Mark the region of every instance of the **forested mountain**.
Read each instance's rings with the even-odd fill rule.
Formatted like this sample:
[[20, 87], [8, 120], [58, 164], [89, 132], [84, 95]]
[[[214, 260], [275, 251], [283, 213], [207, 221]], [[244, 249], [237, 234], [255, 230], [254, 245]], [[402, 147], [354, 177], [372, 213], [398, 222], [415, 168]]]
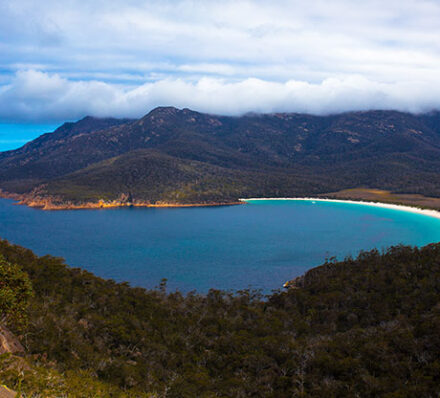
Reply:
[[150, 291], [98, 278], [86, 271], [66, 267], [62, 260], [48, 256], [38, 257], [28, 250], [0, 240], [0, 272], [3, 278], [0, 305], [1, 318], [18, 335], [25, 349], [24, 353], [0, 355], [0, 379], [2, 383], [35, 397], [189, 397], [318, 397], [437, 397], [440, 393], [440, 244], [432, 244], [421, 249], [399, 246], [382, 253], [375, 250], [341, 262], [330, 261], [295, 280], [286, 292], [275, 292], [266, 298], [247, 290], [235, 293], [212, 290], [206, 295], [167, 293], [163, 284], [159, 289]]
[[146, 202], [196, 203], [231, 202], [241, 197], [258, 196], [289, 196], [321, 193], [356, 187], [378, 188], [401, 192], [440, 196], [440, 117], [438, 112], [420, 115], [389, 111], [357, 112], [326, 116], [318, 116], [284, 113], [230, 117], [204, 114], [185, 109], [163, 107], [155, 109], [139, 120], [98, 119], [88, 117], [76, 123], [65, 124], [53, 133], [46, 134], [17, 150], [0, 153], [0, 188], [9, 193], [28, 194], [34, 198], [49, 198], [53, 201], [94, 202], [100, 199]]

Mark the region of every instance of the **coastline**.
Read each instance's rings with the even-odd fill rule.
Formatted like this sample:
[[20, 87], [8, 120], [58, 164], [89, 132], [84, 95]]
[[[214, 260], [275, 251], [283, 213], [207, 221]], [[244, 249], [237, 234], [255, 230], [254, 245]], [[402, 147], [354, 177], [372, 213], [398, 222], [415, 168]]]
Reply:
[[112, 209], [122, 207], [135, 207], [158, 208], [170, 208], [193, 207], [205, 207], [220, 206], [241, 205], [244, 203], [240, 201], [230, 202], [220, 202], [184, 204], [160, 201], [153, 203], [140, 201], [134, 202], [119, 201], [119, 200], [108, 201], [100, 200], [96, 202], [92, 202], [76, 203], [68, 201], [64, 202], [55, 200], [53, 198], [37, 197], [30, 195], [22, 194], [24, 195], [10, 193], [0, 190], [0, 198], [11, 199], [16, 201], [14, 204], [27, 206], [33, 208], [46, 211], [59, 210], [83, 210]]
[[52, 204], [41, 204], [40, 202], [27, 204], [20, 201], [14, 204], [23, 205], [40, 210], [48, 211], [67, 210], [93, 210], [112, 209], [125, 207], [132, 208], [136, 207], [151, 208], [175, 208], [198, 207], [228, 206], [233, 205], [242, 205], [242, 202], [220, 203], [201, 203], [189, 204], [167, 203], [152, 204], [150, 203], [104, 203], [102, 204], [93, 202], [81, 204], [64, 204], [60, 205]]
[[424, 209], [419, 207], [413, 206], [369, 201], [353, 200], [334, 199], [326, 198], [302, 197], [296, 197], [294, 198], [244, 198], [238, 200], [246, 203], [252, 201], [274, 200], [297, 201], [329, 202], [338, 203], [345, 203], [363, 205], [367, 206], [384, 208], [389, 209], [403, 211], [427, 216], [435, 218], [440, 219], [440, 211], [435, 210], [431, 209]]
[[60, 198], [56, 197], [48, 197], [30, 194], [17, 194], [4, 191], [0, 189], [0, 198], [13, 199], [17, 205], [24, 205], [33, 208], [46, 211], [57, 210], [86, 210], [109, 209], [123, 207], [167, 208], [203, 207], [224, 206], [241, 205], [255, 201], [275, 200], [282, 201], [307, 201], [322, 202], [345, 203], [377, 207], [408, 212], [427, 216], [440, 219], [440, 210], [429, 208], [422, 208], [415, 205], [400, 204], [394, 203], [387, 203], [379, 201], [344, 199], [335, 199], [324, 197], [304, 197], [260, 198], [241, 198], [236, 201], [228, 202], [187, 203], [178, 203], [159, 201], [155, 203], [140, 201], [129, 202], [122, 200], [104, 201], [102, 199], [96, 202], [89, 202], [77, 203], [69, 201], [64, 201]]

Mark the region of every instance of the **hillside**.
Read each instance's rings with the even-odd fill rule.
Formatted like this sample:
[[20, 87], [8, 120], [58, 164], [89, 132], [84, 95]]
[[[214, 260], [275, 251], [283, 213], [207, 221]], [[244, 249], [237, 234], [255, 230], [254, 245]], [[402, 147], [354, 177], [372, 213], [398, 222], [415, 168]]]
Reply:
[[38, 257], [28, 250], [0, 240], [0, 253], [16, 272], [26, 271], [34, 292], [29, 302], [26, 327], [17, 330], [12, 321], [9, 326], [18, 333], [27, 354], [0, 355], [0, 378], [8, 387], [18, 389], [21, 380], [21, 389], [30, 396], [103, 397], [292, 397], [434, 397], [440, 394], [440, 300], [440, 244], [432, 244], [421, 249], [399, 246], [382, 253], [375, 250], [341, 262], [330, 262], [309, 271], [285, 292], [275, 292], [264, 299], [256, 292], [244, 290], [235, 294], [212, 290], [207, 295], [167, 293], [164, 284], [157, 290], [150, 291], [98, 278], [86, 271], [66, 267], [62, 260], [48, 256]]
[[231, 117], [203, 114], [189, 110], [163, 107], [155, 109], [139, 120], [96, 119], [88, 117], [76, 123], [65, 124], [53, 133], [46, 134], [17, 150], [0, 153], [0, 187], [3, 191], [22, 195], [27, 203], [48, 200], [54, 204], [96, 202], [100, 199], [107, 201], [131, 201], [135, 203], [228, 203], [247, 196], [288, 196], [316, 194], [357, 187], [382, 189], [400, 193], [440, 196], [440, 130], [439, 113], [416, 115], [392, 111], [357, 112], [326, 116], [317, 116], [289, 113]]

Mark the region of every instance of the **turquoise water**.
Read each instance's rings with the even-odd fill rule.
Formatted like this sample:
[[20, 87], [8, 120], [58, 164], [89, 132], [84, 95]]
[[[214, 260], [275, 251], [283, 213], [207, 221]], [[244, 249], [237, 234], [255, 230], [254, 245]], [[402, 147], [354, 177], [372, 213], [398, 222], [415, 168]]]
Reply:
[[40, 255], [47, 254], [64, 257], [69, 265], [82, 267], [102, 277], [129, 282], [133, 285], [150, 288], [159, 285], [161, 278], [167, 278], [170, 290], [206, 292], [210, 287], [225, 289], [259, 288], [266, 292], [280, 288], [285, 281], [303, 273], [308, 269], [324, 262], [325, 258], [335, 256], [341, 259], [348, 255], [355, 255], [362, 249], [383, 248], [400, 243], [422, 246], [440, 240], [440, 219], [401, 211], [354, 204], [301, 201], [264, 201], [238, 206], [194, 208], [126, 208], [99, 210], [56, 211], [48, 212], [15, 205], [11, 200], [0, 199], [0, 236], [20, 245], [30, 248]]

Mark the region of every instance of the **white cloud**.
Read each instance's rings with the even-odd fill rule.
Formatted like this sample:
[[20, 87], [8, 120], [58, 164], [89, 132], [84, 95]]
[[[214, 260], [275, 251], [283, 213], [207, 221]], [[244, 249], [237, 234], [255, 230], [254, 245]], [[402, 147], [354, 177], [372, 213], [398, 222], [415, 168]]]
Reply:
[[203, 112], [232, 115], [242, 114], [248, 112], [287, 112], [291, 111], [318, 114], [324, 114], [356, 110], [383, 109], [394, 109], [419, 113], [436, 108], [440, 109], [440, 81], [422, 82], [380, 83], [369, 80], [361, 76], [353, 76], [326, 79], [319, 83], [310, 83], [305, 81], [289, 80], [285, 82], [276, 82], [252, 78], [231, 82], [216, 78], [202, 78], [191, 83], [182, 79], [166, 79], [148, 83], [133, 88], [97, 81], [74, 81], [63, 78], [58, 75], [29, 70], [17, 73], [11, 84], [0, 93], [0, 118], [6, 119], [37, 120], [59, 120], [77, 118], [87, 115], [126, 117], [140, 117], [156, 106], [170, 105], [182, 108], [187, 107]]
[[88, 114], [140, 115], [157, 104], [182, 106], [220, 113], [236, 113], [273, 110], [327, 112], [384, 107], [405, 110], [424, 110], [437, 105], [440, 75], [440, 2], [436, 0], [332, 0], [275, 0], [270, 2], [258, 0], [150, 0], [141, 2], [134, 0], [47, 0], [40, 2], [33, 0], [0, 0], [0, 117], [5, 118], [73, 118]]

